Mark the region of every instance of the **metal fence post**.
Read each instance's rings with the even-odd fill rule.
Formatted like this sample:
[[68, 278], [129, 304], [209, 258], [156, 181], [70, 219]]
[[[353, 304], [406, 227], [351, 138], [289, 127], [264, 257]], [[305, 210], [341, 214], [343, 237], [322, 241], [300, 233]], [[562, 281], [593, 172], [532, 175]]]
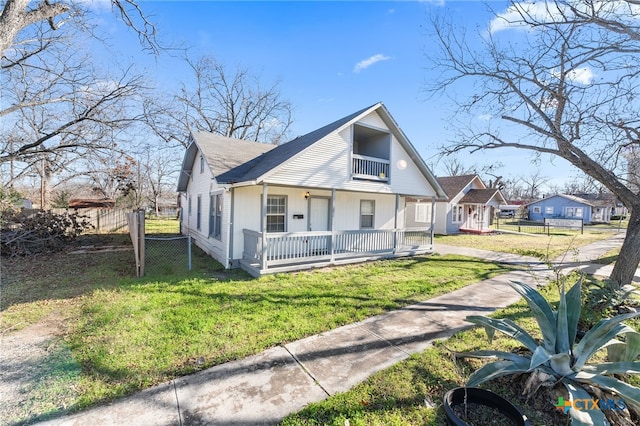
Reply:
[[188, 256], [188, 271], [191, 271], [192, 269], [192, 252], [191, 241], [191, 237], [189, 234], [188, 239], [188, 250], [187, 248]]

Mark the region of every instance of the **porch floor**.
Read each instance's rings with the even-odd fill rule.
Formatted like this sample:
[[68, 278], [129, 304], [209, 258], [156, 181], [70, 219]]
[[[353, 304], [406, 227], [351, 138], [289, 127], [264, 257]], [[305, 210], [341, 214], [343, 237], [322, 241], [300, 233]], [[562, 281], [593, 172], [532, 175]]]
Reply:
[[467, 228], [459, 228], [460, 232], [464, 233], [475, 234], [487, 234], [495, 232], [495, 230], [490, 228], [477, 229]]
[[258, 262], [251, 262], [246, 259], [240, 259], [240, 267], [254, 277], [258, 277], [262, 275], [267, 274], [298, 271], [312, 269], [358, 263], [362, 263], [370, 261], [428, 254], [434, 253], [432, 248], [428, 248], [394, 253], [389, 252], [378, 254], [373, 253], [366, 255], [361, 254], [357, 256], [337, 258], [332, 261], [325, 258], [316, 260], [311, 259], [297, 261], [293, 259], [288, 263], [271, 266], [263, 270]]

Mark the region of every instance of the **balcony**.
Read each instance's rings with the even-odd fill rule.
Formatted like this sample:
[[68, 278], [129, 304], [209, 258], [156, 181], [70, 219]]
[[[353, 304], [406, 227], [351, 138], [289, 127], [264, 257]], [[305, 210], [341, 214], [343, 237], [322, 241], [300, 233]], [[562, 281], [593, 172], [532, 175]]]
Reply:
[[390, 163], [388, 160], [356, 154], [352, 154], [352, 178], [357, 179], [372, 180], [385, 182], [389, 182], [389, 173]]

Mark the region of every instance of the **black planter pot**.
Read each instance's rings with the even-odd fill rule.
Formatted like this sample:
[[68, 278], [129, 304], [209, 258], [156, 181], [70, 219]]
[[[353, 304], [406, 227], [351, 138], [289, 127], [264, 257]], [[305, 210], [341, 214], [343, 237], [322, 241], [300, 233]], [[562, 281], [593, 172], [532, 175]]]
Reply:
[[490, 391], [484, 389], [469, 387], [459, 387], [451, 390], [446, 393], [444, 397], [444, 407], [448, 424], [455, 426], [468, 426], [468, 424], [457, 416], [452, 407], [465, 404], [465, 394], [466, 396], [466, 402], [483, 405], [492, 408], [496, 409], [513, 421], [513, 426], [531, 426], [530, 422], [525, 415], [521, 413], [519, 409], [509, 402], [500, 396]]

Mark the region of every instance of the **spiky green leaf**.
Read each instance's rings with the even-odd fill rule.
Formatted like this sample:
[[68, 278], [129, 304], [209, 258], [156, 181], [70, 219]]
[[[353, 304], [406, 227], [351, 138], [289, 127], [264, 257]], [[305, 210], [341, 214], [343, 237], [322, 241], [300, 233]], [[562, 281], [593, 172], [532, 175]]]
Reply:
[[634, 362], [609, 362], [583, 366], [582, 372], [589, 374], [611, 375], [614, 374], [640, 374], [640, 362], [636, 361]]
[[563, 282], [560, 292], [560, 296], [557, 314], [556, 317], [556, 335], [555, 352], [560, 353], [568, 353], [571, 348], [569, 338], [567, 311], [568, 310], [564, 284]]
[[619, 361], [632, 361], [636, 359], [640, 353], [640, 333], [634, 331], [625, 333], [625, 350], [624, 357]]
[[556, 333], [556, 314], [546, 300], [538, 291], [523, 283], [517, 282], [509, 282], [510, 286], [520, 294], [524, 298], [535, 317], [543, 337], [544, 346], [546, 350], [551, 352], [555, 351]]
[[538, 347], [538, 343], [531, 335], [518, 325], [507, 319], [495, 319], [484, 316], [479, 316], [467, 316], [466, 321], [485, 327], [485, 329], [492, 328], [501, 332], [506, 335], [519, 341], [532, 352]]
[[[609, 423], [602, 411], [598, 409], [594, 410], [587, 410], [583, 411], [572, 407], [569, 411], [572, 420], [571, 423], [572, 426], [592, 426], [609, 425]], [[591, 400], [593, 397], [588, 393], [579, 385], [566, 378], [561, 381], [569, 393], [570, 400], [572, 403], [577, 400]]]
[[[513, 362], [518, 364], [526, 362], [528, 363], [529, 357], [522, 356], [511, 352], [504, 351], [500, 351], [482, 350], [483, 351], [464, 352], [456, 353], [457, 357], [471, 358], [488, 359], [494, 359], [509, 360]], [[523, 362], [522, 359], [528, 360]]]
[[582, 308], [582, 293], [581, 291], [583, 279], [582, 275], [579, 279], [566, 294], [567, 308], [567, 320], [568, 336], [570, 348], [572, 348], [576, 340], [577, 330]]
[[539, 345], [534, 352], [531, 357], [531, 361], [529, 366], [529, 370], [532, 370], [541, 365], [549, 361], [552, 354], [545, 350], [545, 348]]
[[583, 372], [579, 372], [574, 375], [576, 381], [605, 389], [615, 393], [621, 397], [626, 405], [631, 407], [640, 412], [640, 388], [631, 385], [613, 377]]
[[[621, 362], [625, 361], [626, 343], [620, 341], [616, 341], [616, 343], [608, 345], [606, 348], [607, 350], [607, 360], [610, 362]], [[586, 365], [583, 370], [590, 366]]]
[[573, 369], [578, 372], [586, 363], [591, 356], [617, 335], [619, 334], [633, 332], [633, 329], [620, 323], [626, 320], [640, 315], [640, 312], [633, 313], [621, 315], [611, 318], [602, 320], [586, 333], [578, 345], [575, 347], [573, 352], [576, 359]]
[[520, 373], [524, 373], [528, 371], [529, 361], [528, 359], [522, 359], [523, 362], [503, 361], [498, 361], [484, 365], [484, 366], [474, 372], [469, 378], [466, 386], [476, 386], [489, 380], [503, 376]]

